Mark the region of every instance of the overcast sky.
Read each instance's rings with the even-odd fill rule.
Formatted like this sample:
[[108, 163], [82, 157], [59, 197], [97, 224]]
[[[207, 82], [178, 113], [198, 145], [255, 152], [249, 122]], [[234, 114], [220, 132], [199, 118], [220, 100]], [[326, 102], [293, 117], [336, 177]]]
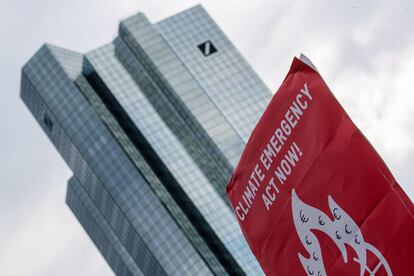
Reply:
[[[119, 21], [139, 11], [146, 13], [150, 20], [156, 21], [199, 3], [200, 1], [158, 1], [154, 0], [136, 1], [83, 0], [61, 1], [52, 0], [22, 1], [0, 0], [0, 79], [1, 83], [0, 122], [0, 275], [57, 275], [62, 276], [85, 275], [113, 275], [110, 269], [64, 202], [67, 179], [72, 175], [68, 168], [19, 98], [20, 78], [20, 69], [42, 44], [47, 42], [82, 52], [88, 51], [112, 40], [116, 35]], [[412, 82], [414, 75], [414, 1], [258, 1], [201, 1], [203, 5], [273, 91], [278, 87], [286, 74], [293, 56], [303, 52], [313, 61], [334, 93], [356, 123], [376, 148], [409, 196], [414, 199], [414, 145], [414, 94]]]

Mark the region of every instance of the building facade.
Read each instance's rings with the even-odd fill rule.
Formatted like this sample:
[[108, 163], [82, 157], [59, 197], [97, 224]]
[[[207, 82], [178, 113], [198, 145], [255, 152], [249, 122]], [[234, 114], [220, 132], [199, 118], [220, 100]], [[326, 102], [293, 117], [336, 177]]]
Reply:
[[225, 195], [225, 188], [249, 135], [271, 97], [271, 93], [254, 71], [203, 8], [199, 5], [153, 24], [141, 13], [120, 22], [118, 36], [110, 43], [88, 53], [82, 54], [47, 44], [40, 48], [22, 69], [21, 97], [27, 106], [73, 172], [73, 176], [68, 182], [67, 203], [116, 275], [259, 275], [263, 273], [245, 241]]

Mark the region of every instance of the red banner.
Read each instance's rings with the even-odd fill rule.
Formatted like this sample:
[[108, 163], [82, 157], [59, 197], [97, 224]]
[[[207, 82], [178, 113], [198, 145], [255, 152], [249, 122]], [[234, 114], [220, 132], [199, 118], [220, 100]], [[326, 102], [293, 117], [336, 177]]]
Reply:
[[249, 140], [227, 188], [227, 193], [247, 242], [267, 275], [413, 275], [409, 267], [414, 260], [414, 205], [400, 187], [380, 157], [351, 120], [330, 91], [318, 72], [295, 57], [288, 74], [258, 123]]

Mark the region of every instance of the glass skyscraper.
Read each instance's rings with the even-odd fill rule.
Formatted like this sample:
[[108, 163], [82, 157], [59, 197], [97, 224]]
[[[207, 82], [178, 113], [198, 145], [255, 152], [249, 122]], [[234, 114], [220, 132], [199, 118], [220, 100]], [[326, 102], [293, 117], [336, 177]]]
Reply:
[[249, 135], [272, 95], [251, 67], [200, 5], [153, 24], [141, 13], [120, 22], [118, 36], [110, 43], [88, 53], [82, 54], [47, 44], [40, 48], [22, 69], [21, 97], [73, 172], [73, 176], [68, 182], [67, 203], [94, 243], [117, 275], [259, 275], [263, 273], [245, 241], [225, 195], [225, 188]]

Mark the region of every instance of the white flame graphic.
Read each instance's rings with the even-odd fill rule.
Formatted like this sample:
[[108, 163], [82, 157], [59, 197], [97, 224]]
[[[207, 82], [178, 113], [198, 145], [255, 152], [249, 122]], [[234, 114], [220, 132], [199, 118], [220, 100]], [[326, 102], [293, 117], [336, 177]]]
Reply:
[[[311, 257], [307, 258], [298, 253], [300, 261], [307, 275], [318, 276], [323, 276], [327, 275], [323, 262], [320, 245], [318, 240], [311, 230], [319, 230], [326, 234], [335, 242], [341, 253], [345, 263], [349, 263], [345, 244], [351, 246], [359, 257], [352, 259], [360, 264], [360, 276], [363, 276], [366, 271], [373, 276], [383, 266], [386, 271], [388, 276], [392, 276], [391, 270], [387, 262], [379, 250], [365, 241], [360, 229], [351, 217], [338, 205], [337, 205], [330, 195], [328, 198], [329, 208], [335, 220], [332, 220], [320, 210], [309, 205], [300, 200], [294, 190], [292, 190], [292, 206], [293, 218], [296, 230], [300, 239], [310, 256]], [[379, 261], [376, 267], [372, 271], [366, 266], [367, 258], [367, 251], [371, 252], [377, 257]]]

